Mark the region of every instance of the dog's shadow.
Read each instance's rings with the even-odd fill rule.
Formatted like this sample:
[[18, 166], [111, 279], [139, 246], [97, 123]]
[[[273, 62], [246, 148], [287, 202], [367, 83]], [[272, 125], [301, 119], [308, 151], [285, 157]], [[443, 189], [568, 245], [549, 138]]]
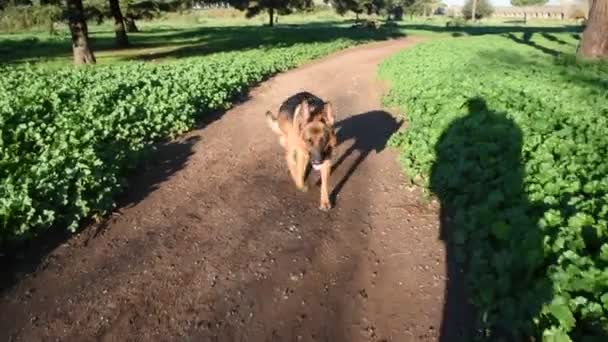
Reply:
[[[337, 132], [338, 147], [344, 143], [353, 140], [353, 142], [339, 157], [332, 165], [332, 175], [354, 152], [358, 153], [355, 160], [351, 163], [341, 179], [336, 183], [330, 195], [331, 202], [335, 203], [338, 195], [346, 183], [360, 165], [372, 151], [379, 153], [384, 150], [390, 137], [402, 126], [403, 120], [397, 121], [390, 113], [380, 110], [376, 110], [354, 115], [336, 123], [335, 128]], [[320, 184], [320, 179], [315, 183]]]

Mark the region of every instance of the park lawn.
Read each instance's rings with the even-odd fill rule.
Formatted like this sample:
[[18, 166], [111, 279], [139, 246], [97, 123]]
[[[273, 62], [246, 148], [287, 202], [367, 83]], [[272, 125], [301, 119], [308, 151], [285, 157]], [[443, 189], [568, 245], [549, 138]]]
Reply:
[[482, 19], [475, 23], [464, 22], [460, 19], [453, 19], [446, 17], [435, 16], [430, 18], [415, 18], [412, 20], [406, 17], [405, 20], [398, 23], [400, 31], [409, 35], [423, 36], [428, 38], [459, 37], [485, 35], [500, 35], [510, 33], [537, 32], [538, 33], [545, 32], [549, 33], [580, 34], [582, 30], [580, 25], [577, 21], [571, 20], [558, 21], [554, 20], [537, 20], [531, 19], [525, 26], [516, 20], [503, 18], [496, 18]]
[[[89, 29], [92, 47], [99, 65], [119, 62], [176, 59], [206, 55], [212, 53], [245, 50], [265, 46], [286, 46], [299, 43], [314, 42], [327, 42], [341, 38], [358, 40], [379, 39], [399, 35], [398, 29], [386, 29], [379, 32], [373, 32], [347, 29], [351, 21], [348, 16], [343, 18], [326, 11], [317, 13], [281, 16], [280, 23], [274, 28], [264, 26], [266, 17], [261, 15], [247, 20], [241, 12], [233, 10], [211, 10], [181, 15], [175, 14], [166, 14], [161, 18], [137, 23], [140, 32], [128, 34], [131, 47], [126, 49], [116, 49], [114, 45], [114, 34], [112, 24], [108, 22], [98, 25], [89, 21]], [[65, 25], [57, 25], [55, 35], [51, 35], [45, 30], [35, 29], [26, 32], [0, 33], [0, 64], [25, 62], [64, 65], [71, 63], [71, 44], [69, 32]]]
[[600, 340], [608, 335], [608, 172], [608, 142], [606, 138], [608, 118], [608, 64], [577, 62], [573, 56], [578, 42], [578, 32], [552, 32], [550, 27], [536, 30], [451, 39], [436, 39], [397, 54], [382, 63], [379, 74], [390, 83], [391, 89], [385, 99], [387, 105], [403, 107], [408, 122], [406, 130], [393, 136], [390, 143], [400, 151], [400, 161], [409, 179], [428, 188], [441, 201], [442, 211], [452, 219], [442, 227], [442, 235], [449, 244], [447, 257], [464, 265], [467, 289], [472, 300], [479, 309], [479, 320], [483, 326], [555, 341], [585, 341]]
[[[354, 15], [341, 16], [330, 10], [317, 10], [313, 12], [280, 16], [277, 26], [273, 28], [265, 26], [268, 18], [264, 13], [248, 20], [240, 11], [228, 9], [211, 10], [164, 14], [161, 18], [147, 21], [143, 20], [136, 22], [141, 32], [129, 34], [131, 47], [126, 49], [115, 49], [113, 26], [109, 21], [98, 25], [90, 20], [89, 29], [93, 49], [99, 64], [135, 61], [155, 61], [199, 56], [216, 52], [234, 51], [255, 48], [261, 45], [286, 45], [304, 42], [330, 41], [339, 38], [364, 39], [374, 36], [418, 35], [435, 38], [474, 35], [515, 33], [527, 31], [557, 33], [579, 33], [580, 29], [574, 21], [556, 21], [530, 20], [527, 25], [519, 25], [516, 20], [488, 19], [475, 24], [447, 26], [451, 19], [437, 16], [430, 19], [405, 17], [403, 21], [385, 28], [380, 34], [349, 29], [354, 20]], [[55, 65], [68, 65], [71, 61], [71, 45], [69, 33], [65, 25], [56, 25], [57, 34], [51, 36], [46, 30], [34, 29], [26, 32], [0, 33], [0, 64], [25, 62]], [[383, 17], [362, 15], [360, 19], [377, 19], [384, 22]]]
[[[104, 64], [127, 61], [142, 61], [176, 59], [201, 56], [217, 52], [239, 51], [257, 48], [261, 46], [287, 46], [299, 43], [326, 42], [342, 38], [360, 40], [385, 38], [389, 36], [396, 36], [399, 32], [373, 32], [353, 30], [340, 26], [328, 28], [324, 26], [284, 27], [273, 28], [252, 26], [213, 26], [199, 25], [188, 28], [172, 27], [157, 28], [151, 27], [142, 28], [142, 32], [129, 34], [129, 39], [133, 47], [120, 50], [114, 48], [114, 33], [104, 27], [96, 27], [92, 29], [92, 46], [99, 64]], [[46, 34], [0, 36], [0, 44], [3, 53], [0, 62], [41, 62], [63, 64], [71, 63], [71, 45], [67, 32], [57, 37], [50, 37]]]

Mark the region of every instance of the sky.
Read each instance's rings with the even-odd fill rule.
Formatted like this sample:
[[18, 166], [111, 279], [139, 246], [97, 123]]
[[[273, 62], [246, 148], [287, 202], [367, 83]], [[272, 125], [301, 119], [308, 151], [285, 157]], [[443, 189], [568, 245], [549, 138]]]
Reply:
[[[510, 0], [490, 0], [491, 4], [495, 6], [510, 6]], [[465, 1], [466, 0], [444, 0], [442, 1], [448, 5], [463, 5]], [[559, 0], [549, 0], [547, 4], [548, 5], [554, 5], [559, 3]]]

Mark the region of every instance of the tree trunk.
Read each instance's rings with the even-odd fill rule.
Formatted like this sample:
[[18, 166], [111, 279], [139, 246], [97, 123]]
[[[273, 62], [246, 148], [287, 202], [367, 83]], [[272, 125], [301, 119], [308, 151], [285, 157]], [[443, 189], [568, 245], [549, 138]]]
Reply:
[[268, 10], [269, 14], [269, 26], [272, 27], [274, 26], [274, 8], [270, 7]]
[[477, 0], [473, 0], [472, 3], [472, 7], [471, 18], [474, 22], [476, 19], [476, 10]]
[[524, 25], [527, 24], [527, 14], [528, 13], [524, 12], [524, 17], [523, 21]]
[[588, 22], [582, 37], [581, 44], [579, 52], [579, 56], [586, 59], [608, 59], [608, 0], [593, 0]]
[[135, 23], [135, 19], [131, 16], [127, 15], [125, 18], [125, 20], [126, 28], [127, 32], [131, 33], [135, 32], [139, 32], [138, 28]]
[[96, 60], [92, 51], [89, 45], [88, 29], [83, 10], [82, 0], [67, 0], [68, 14], [69, 26], [72, 38], [73, 54], [73, 59], [75, 64], [95, 64]]
[[126, 47], [129, 45], [127, 33], [125, 27], [123, 16], [120, 9], [119, 0], [109, 0], [110, 9], [114, 19], [115, 38], [116, 46], [120, 48]]
[[52, 19], [51, 18], [49, 25], [49, 35], [53, 36], [56, 35], [57, 32], [56, 32], [54, 24], [54, 20]]

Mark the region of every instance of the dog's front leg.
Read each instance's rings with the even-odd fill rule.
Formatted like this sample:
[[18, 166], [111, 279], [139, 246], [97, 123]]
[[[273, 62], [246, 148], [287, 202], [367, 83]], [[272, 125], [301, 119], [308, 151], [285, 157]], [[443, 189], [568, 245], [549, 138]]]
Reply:
[[286, 151], [285, 157], [289, 172], [292, 179], [296, 185], [297, 187], [297, 179], [296, 162], [295, 158], [296, 154], [295, 150], [291, 149]]
[[331, 209], [331, 206], [329, 196], [329, 185], [331, 169], [331, 160], [325, 160], [322, 165], [320, 170], [321, 176], [320, 202], [320, 209], [324, 211]]
[[291, 176], [298, 190], [305, 192], [308, 190], [300, 176], [299, 168], [300, 154], [302, 154], [300, 150], [296, 148], [297, 149], [292, 149], [286, 153], [286, 159]]
[[306, 169], [308, 165], [310, 158], [308, 153], [305, 150], [299, 149], [297, 151], [296, 165], [297, 183], [299, 184], [299, 188], [303, 191], [307, 191], [308, 187], [305, 184], [305, 177]]

